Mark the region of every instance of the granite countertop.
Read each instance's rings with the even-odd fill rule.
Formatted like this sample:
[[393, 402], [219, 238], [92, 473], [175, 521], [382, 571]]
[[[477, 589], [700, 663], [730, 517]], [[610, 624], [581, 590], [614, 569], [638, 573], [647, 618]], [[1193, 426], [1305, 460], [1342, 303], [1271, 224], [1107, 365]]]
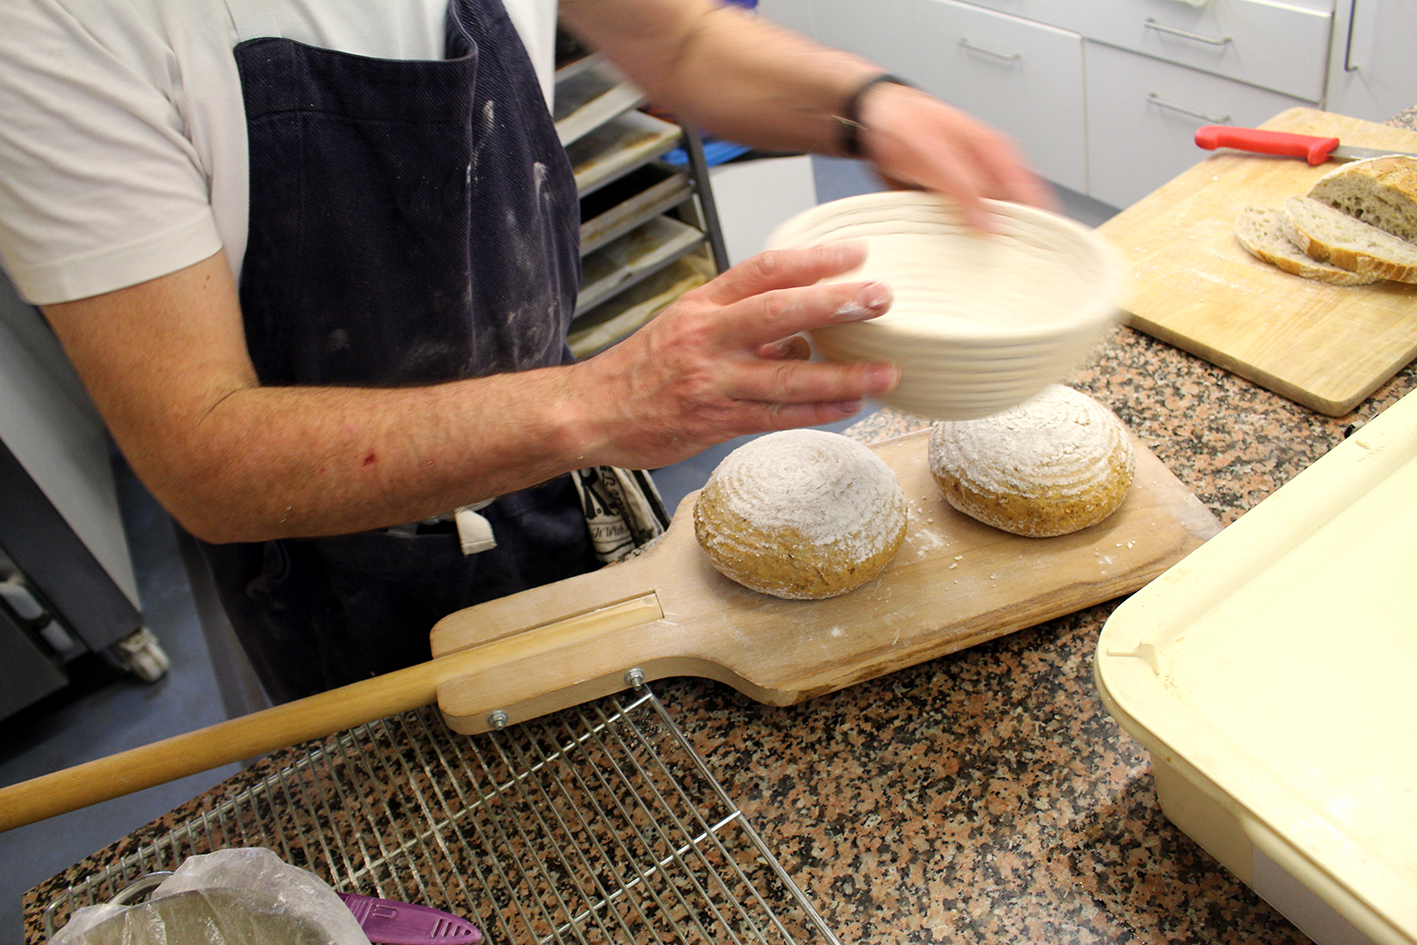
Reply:
[[[1113, 601], [792, 707], [760, 706], [720, 683], [686, 678], [660, 681], [652, 686], [680, 728], [843, 942], [1237, 942], [1300, 943], [1308, 939], [1166, 820], [1157, 805], [1146, 752], [1103, 710], [1092, 679], [1092, 657], [1099, 630], [1120, 601]], [[1323, 417], [1146, 335], [1119, 326], [1066, 382], [1106, 403], [1223, 524], [1231, 523], [1338, 443], [1348, 430], [1417, 388], [1417, 366], [1407, 366], [1348, 417]], [[113, 855], [112, 847], [35, 889], [25, 898], [26, 942], [43, 942], [41, 910], [59, 889]], [[848, 434], [869, 442], [919, 429], [925, 421], [885, 410], [854, 426]], [[210, 805], [220, 786], [164, 820], [176, 822]], [[1390, 122], [1417, 130], [1417, 107]], [[232, 779], [239, 783], [267, 773], [259, 766]]]
[[[750, 725], [736, 696], [710, 684], [682, 683], [665, 693], [679, 720], [717, 771], [730, 774], [737, 800], [764, 830], [791, 873], [816, 896], [829, 923], [843, 940], [919, 942], [1264, 941], [1275, 944], [1309, 940], [1169, 822], [1157, 806], [1146, 751], [1116, 724], [1100, 704], [1091, 675], [1097, 637], [1117, 600], [793, 708], [753, 710]], [[1128, 328], [1122, 328], [1069, 383], [1113, 408], [1149, 448], [1227, 525], [1339, 442], [1347, 430], [1417, 388], [1417, 371], [1410, 365], [1347, 418], [1324, 418]], [[851, 432], [869, 440], [910, 431], [920, 421], [887, 412], [870, 418]]]

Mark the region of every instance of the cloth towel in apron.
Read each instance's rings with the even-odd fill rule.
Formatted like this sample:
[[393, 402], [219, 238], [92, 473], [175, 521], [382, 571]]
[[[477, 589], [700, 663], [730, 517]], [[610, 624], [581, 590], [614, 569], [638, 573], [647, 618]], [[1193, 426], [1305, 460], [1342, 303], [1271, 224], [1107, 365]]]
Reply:
[[[450, 0], [444, 61], [391, 61], [314, 48], [279, 37], [248, 40], [236, 46], [250, 140], [250, 235], [239, 286], [248, 346], [262, 384], [388, 386], [434, 383], [568, 362], [566, 334], [579, 280], [579, 210], [574, 180], [527, 54], [500, 0]], [[453, 610], [598, 568], [580, 495], [570, 475], [499, 499], [480, 510], [497, 540], [493, 550], [464, 556], [454, 521], [330, 538], [203, 546], [225, 608], [271, 699], [285, 701], [428, 660], [430, 626]]]

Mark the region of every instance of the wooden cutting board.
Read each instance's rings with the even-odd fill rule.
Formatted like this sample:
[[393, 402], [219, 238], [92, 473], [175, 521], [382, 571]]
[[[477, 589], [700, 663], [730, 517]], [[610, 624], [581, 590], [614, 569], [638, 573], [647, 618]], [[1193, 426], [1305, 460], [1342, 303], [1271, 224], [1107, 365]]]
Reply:
[[851, 685], [1115, 598], [1142, 587], [1221, 529], [1215, 517], [1135, 438], [1138, 463], [1134, 487], [1121, 508], [1104, 522], [1071, 535], [1045, 539], [1020, 538], [981, 524], [948, 507], [929, 472], [926, 454], [928, 431], [921, 430], [871, 447], [897, 474], [908, 501], [909, 527], [901, 549], [877, 579], [852, 593], [822, 601], [785, 601], [746, 589], [717, 573], [695, 540], [692, 515], [696, 493], [683, 500], [666, 535], [638, 556], [602, 570], [459, 611], [445, 618], [431, 631], [434, 657], [485, 650], [487, 669], [460, 675], [437, 686], [438, 703], [452, 729], [468, 733], [487, 731], [494, 711], [513, 723], [628, 688], [627, 672], [637, 669], [644, 680], [685, 675], [718, 679], [762, 703], [786, 705]]
[[[1292, 275], [1251, 257], [1233, 238], [1233, 224], [1238, 211], [1248, 203], [1278, 207], [1287, 196], [1305, 194], [1316, 178], [1340, 165], [1332, 162], [1314, 167], [1299, 159], [1223, 151], [1210, 156], [1097, 229], [1130, 260], [1131, 280], [1123, 306], [1133, 327], [1176, 346], [1318, 412], [1343, 417], [1417, 355], [1417, 286], [1386, 282], [1368, 286], [1334, 287]], [[1287, 110], [1261, 126], [1267, 129], [1337, 137], [1346, 145], [1417, 152], [1417, 133], [1310, 109]]]

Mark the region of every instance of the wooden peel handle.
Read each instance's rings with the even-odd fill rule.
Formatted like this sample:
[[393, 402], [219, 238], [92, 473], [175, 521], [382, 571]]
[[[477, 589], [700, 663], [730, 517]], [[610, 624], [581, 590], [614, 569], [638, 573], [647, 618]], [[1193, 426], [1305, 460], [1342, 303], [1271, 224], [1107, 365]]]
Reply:
[[[408, 668], [278, 706], [5, 787], [0, 789], [0, 832], [184, 777], [434, 703], [439, 685], [462, 676], [495, 672], [500, 662], [511, 659], [528, 644], [508, 639], [500, 647], [468, 649]], [[600, 633], [663, 616], [653, 595], [600, 608], [527, 631], [526, 638]]]
[[92, 761], [0, 789], [0, 832], [295, 744], [431, 703], [435, 698], [437, 684], [449, 674], [441, 659], [288, 703]]

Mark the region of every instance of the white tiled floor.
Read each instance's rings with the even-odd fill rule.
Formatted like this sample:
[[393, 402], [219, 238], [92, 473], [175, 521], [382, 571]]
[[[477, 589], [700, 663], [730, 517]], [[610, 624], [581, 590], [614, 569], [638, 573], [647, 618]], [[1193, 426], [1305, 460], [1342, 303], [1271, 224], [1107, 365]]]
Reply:
[[[195, 594], [187, 576], [185, 550], [168, 518], [132, 479], [124, 477], [120, 485], [145, 618], [173, 661], [168, 676], [152, 686], [119, 674], [97, 659], [80, 667], [79, 677], [70, 689], [19, 715], [0, 722], [0, 784], [9, 784], [214, 723], [261, 707], [244, 667], [200, 583]], [[21, 897], [28, 889], [230, 775], [238, 766], [228, 766], [0, 835], [0, 945], [21, 940]], [[728, 442], [693, 459], [656, 473], [656, 480], [671, 510], [688, 493], [700, 487], [722, 457], [745, 439]], [[878, 183], [856, 162], [813, 158], [812, 171], [819, 201], [878, 189]], [[1082, 197], [1063, 192], [1063, 211], [1092, 226], [1101, 222], [1115, 211]], [[857, 421], [859, 417], [831, 427], [840, 430]]]

